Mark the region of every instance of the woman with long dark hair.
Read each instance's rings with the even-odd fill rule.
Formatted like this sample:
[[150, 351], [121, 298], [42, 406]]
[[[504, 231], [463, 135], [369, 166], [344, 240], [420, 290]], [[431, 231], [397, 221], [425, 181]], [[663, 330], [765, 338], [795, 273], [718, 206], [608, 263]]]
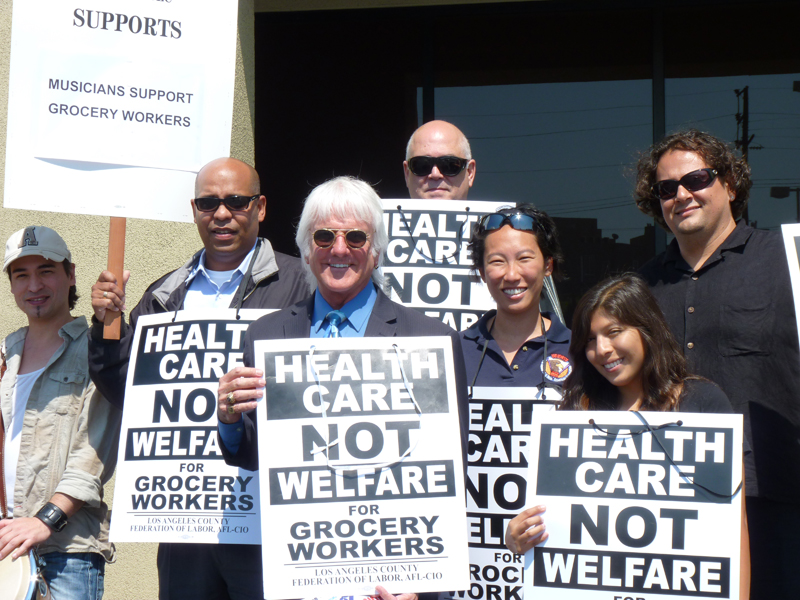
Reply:
[[[645, 282], [635, 274], [626, 274], [605, 280], [594, 287], [579, 301], [573, 317], [570, 350], [573, 369], [564, 386], [564, 400], [559, 410], [608, 410], [673, 411], [707, 413], [733, 413], [732, 407], [726, 395], [712, 382], [687, 373], [686, 361], [669, 330], [662, 312]], [[543, 517], [545, 506], [535, 506], [524, 511], [509, 523], [506, 533], [506, 544], [512, 552], [523, 553], [548, 538]], [[749, 597], [749, 544], [742, 495], [742, 598]], [[754, 470], [751, 454], [745, 441], [744, 469], [749, 479]]]
[[732, 412], [728, 399], [716, 385], [687, 373], [685, 358], [671, 333], [656, 300], [642, 279], [632, 273], [608, 279], [592, 288], [580, 301], [574, 314], [571, 350], [573, 354], [573, 373], [565, 384], [565, 397], [561, 410], [635, 410], [699, 412]]

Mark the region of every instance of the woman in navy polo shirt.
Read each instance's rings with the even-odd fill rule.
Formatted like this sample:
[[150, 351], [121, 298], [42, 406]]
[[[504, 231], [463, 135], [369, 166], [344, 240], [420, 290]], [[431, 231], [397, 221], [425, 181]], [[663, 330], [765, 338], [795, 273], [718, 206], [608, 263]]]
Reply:
[[484, 314], [479, 321], [461, 334], [470, 392], [474, 386], [536, 388], [534, 399], [559, 400], [561, 385], [571, 370], [568, 352], [570, 333], [554, 314], [540, 311], [539, 304], [545, 277], [551, 275], [558, 278], [563, 257], [554, 223], [548, 215], [528, 203], [514, 208], [506, 208], [481, 218], [472, 236], [469, 247], [472, 255], [473, 271], [481, 276], [498, 307]]
[[[473, 269], [487, 285], [497, 308], [484, 314], [476, 324], [461, 333], [470, 398], [469, 408], [468, 485], [468, 518], [470, 535], [471, 595], [479, 588], [485, 596], [491, 595], [486, 579], [476, 573], [500, 572], [518, 596], [522, 597], [522, 562], [512, 566], [499, 563], [499, 552], [487, 550], [485, 537], [502, 538], [503, 520], [514, 518], [524, 506], [526, 490], [527, 441], [534, 409], [551, 410], [561, 399], [561, 386], [571, 369], [568, 352], [570, 333], [554, 314], [541, 312], [539, 304], [545, 276], [558, 274], [563, 258], [552, 219], [531, 205], [522, 205], [482, 217], [474, 230], [469, 247], [472, 253]], [[481, 480], [500, 482], [490, 500], [484, 501], [472, 494], [471, 489], [481, 489]], [[494, 523], [486, 527], [482, 525], [487, 517]]]

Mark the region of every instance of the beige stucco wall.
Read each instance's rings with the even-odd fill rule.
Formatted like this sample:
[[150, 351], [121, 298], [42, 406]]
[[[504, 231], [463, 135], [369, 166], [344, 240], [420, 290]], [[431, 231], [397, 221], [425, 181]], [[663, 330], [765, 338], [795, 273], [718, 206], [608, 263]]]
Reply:
[[[106, 263], [109, 218], [0, 208], [0, 240], [3, 244], [14, 231], [31, 224], [45, 225], [56, 229], [63, 237], [71, 250], [77, 270], [77, 283], [80, 299], [73, 314], [89, 315], [91, 311], [89, 299], [91, 286]], [[132, 273], [127, 292], [127, 302], [130, 307], [135, 305], [145, 289], [157, 276], [178, 267], [201, 246], [194, 224], [129, 219], [127, 223], [125, 265]], [[253, 164], [254, 155], [253, 132], [254, 92], [254, 33], [253, 0], [240, 0], [231, 155]], [[158, 591], [155, 563], [155, 544], [119, 544], [117, 562], [107, 567], [105, 599], [114, 600], [156, 600]], [[0, 5], [0, 198], [5, 177], [5, 157], [12, 4], [11, 0], [1, 0]], [[4, 275], [0, 283], [0, 338], [25, 324], [24, 315], [17, 309]], [[31, 182], [31, 193], [58, 193], [58, 182]], [[175, 202], [188, 202], [193, 190], [187, 188], [185, 197], [175, 198]], [[105, 489], [108, 499], [113, 495], [113, 480]]]

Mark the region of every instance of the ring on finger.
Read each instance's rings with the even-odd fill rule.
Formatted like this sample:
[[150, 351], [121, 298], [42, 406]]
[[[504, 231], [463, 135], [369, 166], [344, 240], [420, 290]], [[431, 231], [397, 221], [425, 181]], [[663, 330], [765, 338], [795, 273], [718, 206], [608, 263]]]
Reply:
[[108, 292], [106, 291], [103, 292], [103, 297], [106, 298], [107, 298], [108, 294]]
[[234, 406], [230, 405], [227, 408], [228, 415], [229, 414], [234, 414], [235, 412]]
[[234, 394], [231, 390], [226, 396], [227, 403], [230, 405], [233, 405], [234, 403]]

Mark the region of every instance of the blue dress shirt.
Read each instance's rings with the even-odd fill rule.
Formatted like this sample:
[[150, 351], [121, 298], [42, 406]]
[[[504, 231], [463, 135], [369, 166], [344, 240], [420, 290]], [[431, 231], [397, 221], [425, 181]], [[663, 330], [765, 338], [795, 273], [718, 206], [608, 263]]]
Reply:
[[[348, 318], [339, 325], [340, 337], [363, 337], [365, 332], [368, 320], [377, 298], [377, 292], [374, 285], [370, 282], [358, 295], [339, 309]], [[334, 310], [317, 289], [315, 293], [314, 304], [310, 334], [310, 338], [323, 338], [328, 337], [330, 330], [330, 323], [325, 320], [328, 313]]]
[[219, 278], [213, 276], [205, 264], [206, 253], [203, 249], [198, 264], [187, 278], [188, 289], [184, 300], [183, 308], [189, 310], [196, 309], [229, 308], [251, 261], [255, 248], [255, 244], [248, 254], [231, 274], [230, 278], [220, 285], [214, 280]]
[[[339, 326], [340, 337], [364, 337], [368, 321], [377, 298], [377, 292], [373, 283], [369, 282], [357, 296], [338, 309], [347, 316], [347, 320], [342, 322]], [[330, 330], [330, 325], [325, 319], [328, 313], [334, 310], [317, 289], [315, 293], [311, 327], [309, 338], [327, 338]], [[231, 424], [219, 422], [218, 430], [223, 443], [232, 454], [236, 454], [241, 442], [242, 430], [241, 421]]]

